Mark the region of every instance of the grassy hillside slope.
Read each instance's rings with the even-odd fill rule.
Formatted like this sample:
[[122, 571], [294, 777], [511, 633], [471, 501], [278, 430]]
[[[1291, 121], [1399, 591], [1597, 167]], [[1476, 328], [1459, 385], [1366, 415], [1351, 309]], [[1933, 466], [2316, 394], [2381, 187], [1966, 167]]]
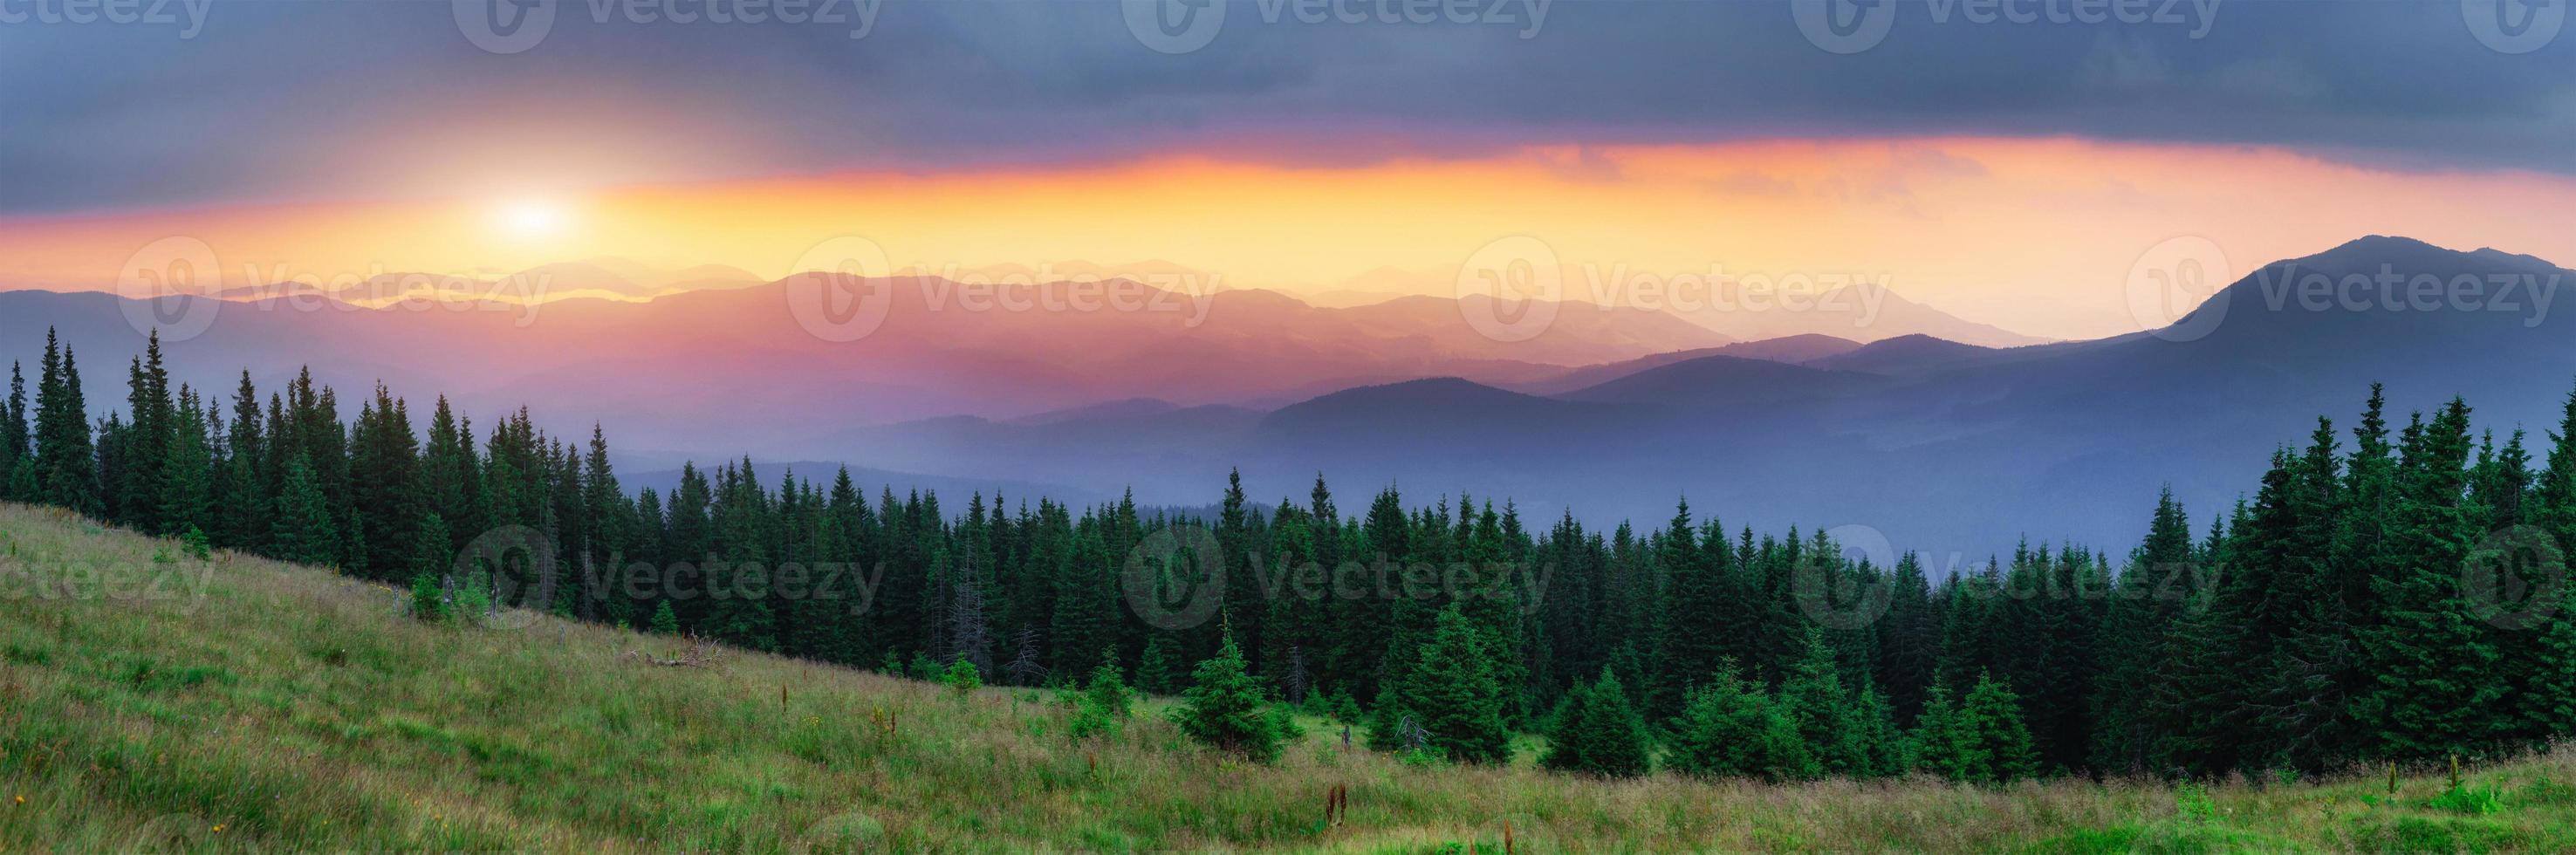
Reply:
[[[175, 543], [102, 528], [57, 511], [0, 504], [0, 851], [173, 849], [702, 850], [756, 851], [1274, 849], [1358, 852], [1501, 851], [1506, 823], [1518, 852], [1802, 849], [2103, 851], [2240, 849], [2576, 850], [2576, 749], [2469, 773], [2465, 797], [2439, 775], [2406, 778], [2392, 798], [2376, 776], [2318, 786], [2217, 785], [2205, 794], [2146, 783], [2050, 782], [1989, 791], [1925, 782], [1778, 787], [1657, 777], [1612, 783], [1513, 768], [1411, 768], [1341, 744], [1319, 721], [1277, 767], [1246, 766], [1187, 744], [1167, 722], [1143, 715], [1118, 736], [1077, 743], [1064, 734], [1069, 713], [1024, 690], [989, 689], [961, 699], [936, 686], [759, 655], [728, 653], [716, 668], [656, 666], [678, 641], [539, 617], [523, 630], [424, 624], [400, 616], [398, 592], [312, 569], [223, 554], [192, 561]], [[1338, 784], [1351, 788], [1347, 823], [1324, 824], [1325, 793]]]

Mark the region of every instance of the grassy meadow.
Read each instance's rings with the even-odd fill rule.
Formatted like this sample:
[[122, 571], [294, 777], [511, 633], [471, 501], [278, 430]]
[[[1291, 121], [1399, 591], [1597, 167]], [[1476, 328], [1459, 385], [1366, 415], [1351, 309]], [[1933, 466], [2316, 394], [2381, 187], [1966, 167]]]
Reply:
[[[226, 554], [195, 561], [176, 543], [100, 527], [60, 511], [0, 504], [0, 852], [145, 850], [1132, 851], [1504, 852], [1509, 851], [2576, 851], [2576, 749], [2465, 772], [2456, 790], [2441, 769], [2389, 780], [2372, 772], [2321, 784], [2222, 782], [2205, 788], [2071, 779], [1986, 790], [1926, 781], [1775, 786], [1658, 776], [1614, 783], [1529, 769], [1534, 739], [1510, 768], [1412, 767], [1341, 743], [1340, 728], [1317, 719], [1277, 766], [1251, 766], [1191, 745], [1150, 706], [1117, 734], [1078, 741], [1066, 735], [1070, 711], [1032, 690], [989, 688], [962, 697], [941, 686], [736, 651], [707, 668], [656, 665], [686, 647], [677, 640], [535, 616], [523, 629], [423, 624], [400, 613], [401, 592], [314, 569]], [[1326, 823], [1326, 796], [1348, 787], [1347, 819]]]

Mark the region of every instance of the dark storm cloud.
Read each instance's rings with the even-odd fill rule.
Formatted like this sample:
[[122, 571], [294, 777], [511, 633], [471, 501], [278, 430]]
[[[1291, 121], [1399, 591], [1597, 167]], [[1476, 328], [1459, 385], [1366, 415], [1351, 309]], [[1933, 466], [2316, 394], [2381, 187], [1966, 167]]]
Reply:
[[[2282, 145], [2393, 168], [2510, 167], [2576, 173], [2576, 33], [2524, 54], [2499, 53], [2473, 36], [2459, 3], [2290, 2], [2144, 3], [2169, 23], [2045, 23], [2044, 14], [2076, 0], [2014, 0], [2042, 23], [1976, 22], [1975, 2], [1901, 2], [1885, 39], [1850, 56], [1825, 52], [1801, 34], [1786, 2], [1557, 0], [1530, 38], [1527, 13], [1511, 24], [1299, 22], [1293, 9], [1237, 0], [1212, 43], [1176, 56], [1147, 48], [1114, 2], [837, 0], [846, 24], [634, 24], [621, 0], [563, 0], [543, 42], [512, 56], [486, 53], [462, 36], [450, 2], [215, 0], [192, 39], [180, 23], [0, 22], [0, 215], [437, 192], [498, 148], [594, 181], [712, 178], [862, 168], [933, 170], [981, 165], [1094, 162], [1186, 147], [1226, 156], [1311, 165], [1479, 153], [1522, 144], [1710, 141], [1756, 137], [1918, 134], [2075, 135], [2119, 140]], [[70, 0], [0, 0], [2, 14]], [[1374, 13], [1376, 0], [1331, 7]], [[695, 10], [707, 0], [661, 0]]]

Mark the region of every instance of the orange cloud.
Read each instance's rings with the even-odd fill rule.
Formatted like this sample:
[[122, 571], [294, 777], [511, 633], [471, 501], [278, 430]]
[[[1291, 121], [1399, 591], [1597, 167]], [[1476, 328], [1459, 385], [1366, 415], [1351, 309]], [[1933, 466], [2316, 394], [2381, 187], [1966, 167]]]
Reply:
[[110, 288], [137, 249], [170, 235], [199, 239], [218, 257], [226, 287], [301, 277], [327, 280], [396, 272], [491, 275], [600, 255], [675, 268], [717, 263], [782, 277], [816, 244], [856, 235], [880, 245], [895, 267], [970, 270], [992, 265], [1157, 259], [1218, 275], [1223, 286], [1320, 292], [1363, 280], [1372, 287], [1441, 292], [1479, 247], [1508, 236], [1538, 237], [1574, 270], [1738, 275], [1845, 274], [1877, 276], [1900, 294], [2031, 334], [2081, 338], [2136, 330], [2120, 293], [2130, 267], [2151, 245], [2184, 234], [2216, 240], [2239, 275], [2268, 260], [2313, 252], [2366, 233], [2403, 234], [2461, 248], [2491, 246], [2565, 262], [2576, 259], [2576, 238], [2544, 215], [2576, 208], [2576, 180], [2523, 172], [2403, 172], [2364, 168], [2268, 148], [2115, 144], [2079, 139], [1780, 140], [1701, 146], [1534, 148], [1481, 159], [1398, 161], [1351, 168], [1254, 165], [1186, 154], [1118, 164], [926, 174], [866, 173], [619, 188], [552, 199], [564, 217], [544, 235], [495, 228], [494, 211], [513, 196], [241, 207], [0, 223], [0, 282], [58, 289]]

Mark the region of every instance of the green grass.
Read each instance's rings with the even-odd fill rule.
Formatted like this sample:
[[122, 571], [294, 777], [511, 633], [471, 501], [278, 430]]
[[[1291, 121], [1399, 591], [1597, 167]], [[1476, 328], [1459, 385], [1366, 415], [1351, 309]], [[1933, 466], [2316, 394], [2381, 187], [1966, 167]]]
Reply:
[[[2405, 778], [2392, 796], [2379, 775], [2294, 787], [2220, 783], [2186, 795], [2154, 782], [2049, 781], [1991, 791], [1924, 781], [1777, 786], [1658, 777], [1613, 783], [1532, 770], [1533, 739], [1509, 768], [1413, 767], [1339, 744], [1340, 727], [1316, 719], [1276, 767], [1251, 766], [1197, 748], [1149, 712], [1114, 736], [1078, 742], [1065, 736], [1070, 712], [1024, 689], [992, 688], [959, 700], [942, 687], [760, 655], [730, 653], [717, 668], [659, 667], [633, 654], [672, 655], [677, 641], [541, 618], [522, 631], [422, 624], [400, 616], [397, 590], [237, 555], [154, 562], [175, 544], [97, 527], [52, 510], [0, 507], [0, 851], [261, 850], [1190, 851], [1501, 852], [1507, 824], [1518, 852], [1761, 850], [2115, 852], [2576, 851], [2576, 749], [2472, 772], [2456, 794], [2444, 774]], [[1324, 794], [1338, 784], [1351, 788], [1348, 823], [1323, 825]], [[116, 586], [60, 584], [103, 572]]]

